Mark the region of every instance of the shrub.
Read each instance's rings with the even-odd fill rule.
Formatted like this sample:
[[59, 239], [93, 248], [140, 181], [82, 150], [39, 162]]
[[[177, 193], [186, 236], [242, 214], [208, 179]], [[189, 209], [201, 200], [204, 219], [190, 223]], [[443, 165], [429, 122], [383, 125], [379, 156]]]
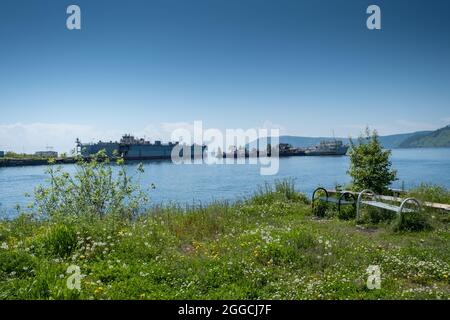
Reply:
[[391, 169], [391, 162], [389, 159], [391, 152], [390, 150], [383, 150], [376, 131], [371, 132], [367, 127], [365, 136], [360, 136], [358, 140], [358, 145], [354, 144], [350, 138], [351, 149], [349, 154], [350, 158], [350, 167], [347, 173], [352, 177], [352, 185], [355, 190], [369, 189], [379, 194], [382, 194], [387, 191], [389, 185], [396, 180], [396, 171]]
[[424, 231], [432, 229], [431, 225], [429, 221], [428, 217], [425, 212], [421, 211], [416, 211], [414, 212], [404, 213], [395, 220], [393, 227], [394, 231]]
[[364, 208], [362, 213], [361, 222], [371, 224], [377, 224], [383, 222], [389, 222], [396, 218], [396, 213], [392, 211], [377, 208], [371, 207], [367, 207], [365, 208]]
[[337, 217], [342, 220], [351, 220], [356, 218], [356, 211], [355, 206], [351, 205], [347, 205], [345, 206], [341, 206], [340, 213], [338, 210], [337, 215]]
[[74, 228], [68, 225], [56, 224], [49, 231], [42, 239], [41, 246], [44, 251], [47, 255], [54, 256], [65, 258], [71, 255], [77, 245], [77, 236], [76, 232]]
[[323, 201], [317, 200], [315, 200], [314, 204], [313, 213], [315, 216], [323, 218], [324, 217], [325, 217], [330, 209], [331, 205], [328, 203]]
[[[105, 152], [101, 151], [89, 161], [80, 159], [76, 166], [77, 171], [73, 175], [62, 171], [61, 167], [49, 166], [46, 172], [50, 175], [49, 186], [39, 186], [35, 192], [35, 203], [38, 213], [46, 217], [79, 216], [103, 217], [110, 215], [131, 218], [145, 208], [144, 204], [148, 202], [148, 197], [141, 191], [139, 185], [127, 174], [122, 160], [118, 160], [119, 172], [115, 175]], [[138, 173], [144, 172], [141, 164], [138, 168]]]

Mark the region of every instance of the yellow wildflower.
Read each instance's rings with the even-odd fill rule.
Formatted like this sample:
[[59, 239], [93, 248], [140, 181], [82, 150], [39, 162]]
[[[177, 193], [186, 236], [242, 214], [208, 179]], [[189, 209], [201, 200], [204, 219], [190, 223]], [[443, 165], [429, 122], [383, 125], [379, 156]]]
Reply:
[[99, 286], [101, 287], [97, 287], [94, 292], [94, 293], [99, 294], [103, 292], [104, 291], [103, 287]]

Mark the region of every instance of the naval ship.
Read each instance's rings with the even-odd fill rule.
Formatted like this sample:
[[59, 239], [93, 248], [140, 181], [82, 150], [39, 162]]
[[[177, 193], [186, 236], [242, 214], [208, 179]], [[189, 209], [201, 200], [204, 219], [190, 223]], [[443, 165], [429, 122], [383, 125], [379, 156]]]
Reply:
[[[84, 157], [88, 157], [94, 155], [103, 150], [104, 150], [108, 157], [121, 157], [127, 160], [141, 160], [164, 159], [170, 159], [173, 148], [179, 144], [178, 142], [165, 144], [158, 140], [153, 143], [141, 138], [136, 138], [133, 136], [128, 134], [123, 136], [119, 142], [104, 142], [100, 141], [96, 143], [82, 144], [78, 138], [76, 141], [78, 155], [79, 154]], [[206, 146], [191, 145], [191, 155], [197, 158], [201, 158], [206, 147]], [[183, 155], [183, 151], [181, 148], [180, 154], [181, 158]]]
[[[339, 156], [346, 155], [348, 150], [349, 146], [343, 144], [343, 142], [339, 140], [333, 140], [331, 141], [321, 141], [319, 145], [313, 147], [305, 148], [295, 148], [290, 144], [284, 143], [280, 143], [274, 148], [278, 148], [278, 156], [281, 157], [304, 156]], [[270, 157], [274, 149], [268, 150], [263, 154], [258, 149], [253, 148], [250, 152], [248, 148], [243, 149], [239, 149], [235, 146], [232, 151], [228, 152], [219, 152], [217, 157], [222, 158], [243, 158], [268, 156]]]
[[330, 155], [335, 156], [346, 155], [349, 147], [348, 145], [344, 145], [342, 141], [340, 140], [332, 140], [330, 141], [321, 141], [319, 145], [314, 147], [308, 148], [305, 149], [305, 155], [308, 156], [325, 156]]

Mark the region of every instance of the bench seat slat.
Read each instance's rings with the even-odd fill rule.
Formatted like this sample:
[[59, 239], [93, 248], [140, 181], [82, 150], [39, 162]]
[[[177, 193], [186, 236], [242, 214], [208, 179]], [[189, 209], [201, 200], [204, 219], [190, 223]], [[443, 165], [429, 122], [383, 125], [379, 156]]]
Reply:
[[[398, 212], [400, 208], [401, 207], [389, 204], [376, 201], [362, 201], [362, 203], [368, 205], [379, 208], [396, 212]], [[403, 208], [402, 212], [414, 212], [414, 210], [406, 208]]]

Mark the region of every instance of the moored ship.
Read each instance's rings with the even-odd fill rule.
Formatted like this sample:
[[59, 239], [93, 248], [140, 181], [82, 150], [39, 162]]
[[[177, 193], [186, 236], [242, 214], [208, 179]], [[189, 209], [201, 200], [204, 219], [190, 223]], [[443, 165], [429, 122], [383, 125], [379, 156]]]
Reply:
[[285, 143], [281, 143], [278, 145], [279, 151], [279, 155], [280, 157], [299, 156], [304, 156], [305, 154], [305, 150], [301, 148], [295, 148], [290, 144]]
[[349, 147], [348, 145], [344, 145], [342, 141], [340, 140], [333, 140], [329, 141], [321, 141], [319, 145], [314, 147], [305, 149], [305, 155], [310, 156], [337, 156], [346, 155]]
[[[131, 135], [124, 135], [119, 142], [104, 142], [100, 141], [96, 143], [83, 144], [77, 138], [77, 150], [80, 155], [84, 157], [88, 157], [94, 155], [103, 150], [104, 150], [108, 157], [121, 157], [127, 160], [141, 160], [164, 159], [170, 159], [174, 148], [180, 144], [177, 142], [170, 142], [165, 144], [158, 140], [153, 143], [142, 138], [138, 139]], [[206, 147], [206, 146], [191, 145], [191, 155], [197, 158], [201, 158]], [[180, 145], [180, 156], [183, 156], [183, 149]]]

